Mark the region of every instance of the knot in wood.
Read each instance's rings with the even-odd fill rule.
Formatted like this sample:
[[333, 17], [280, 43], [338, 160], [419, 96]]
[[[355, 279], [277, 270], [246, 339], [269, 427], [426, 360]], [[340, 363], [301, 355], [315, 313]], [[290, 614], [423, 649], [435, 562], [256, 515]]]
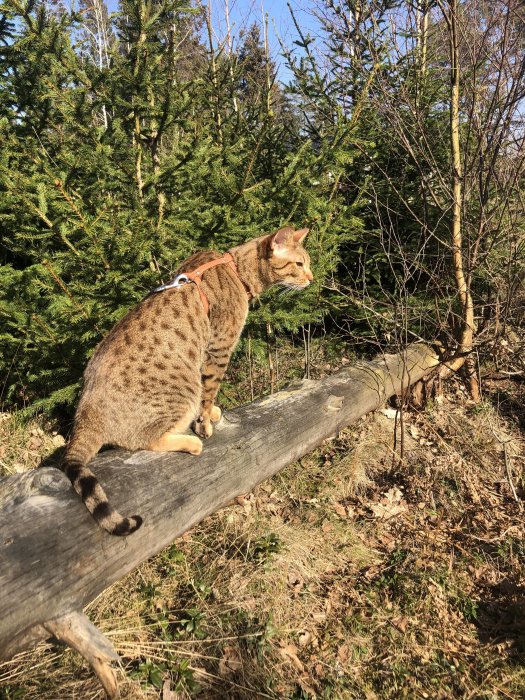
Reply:
[[338, 411], [342, 408], [344, 401], [344, 396], [330, 395], [327, 400], [325, 407], [325, 411]]
[[31, 491], [36, 492], [42, 495], [51, 495], [63, 491], [64, 486], [70, 487], [69, 481], [63, 472], [53, 467], [48, 468], [42, 468], [35, 471], [30, 487]]

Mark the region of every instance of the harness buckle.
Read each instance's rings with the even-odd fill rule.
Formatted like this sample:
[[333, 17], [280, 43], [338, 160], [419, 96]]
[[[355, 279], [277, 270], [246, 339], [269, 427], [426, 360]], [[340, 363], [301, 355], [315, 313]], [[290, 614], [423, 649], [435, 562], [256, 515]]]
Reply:
[[151, 293], [156, 293], [167, 290], [173, 288], [178, 288], [191, 281], [189, 277], [185, 274], [179, 274], [170, 282], [166, 284], [161, 285], [154, 289], [153, 289]]

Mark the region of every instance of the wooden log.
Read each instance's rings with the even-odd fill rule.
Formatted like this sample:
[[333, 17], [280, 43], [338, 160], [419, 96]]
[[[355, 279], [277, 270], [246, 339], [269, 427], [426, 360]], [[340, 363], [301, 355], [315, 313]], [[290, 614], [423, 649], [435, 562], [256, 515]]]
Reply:
[[[47, 467], [0, 480], [0, 658], [8, 658], [54, 633], [89, 657], [71, 631], [71, 619], [78, 628], [78, 612], [105, 589], [207, 516], [318, 446], [322, 442], [417, 381], [439, 362], [436, 352], [425, 344], [414, 344], [403, 353], [356, 364], [320, 381], [305, 380], [277, 393], [227, 413], [199, 457], [184, 454], [118, 451], [112, 450], [99, 454], [92, 465], [113, 503], [123, 514], [139, 513], [145, 518], [142, 528], [128, 538], [117, 538], [98, 528], [60, 470]], [[108, 663], [112, 650], [99, 645], [101, 663]]]

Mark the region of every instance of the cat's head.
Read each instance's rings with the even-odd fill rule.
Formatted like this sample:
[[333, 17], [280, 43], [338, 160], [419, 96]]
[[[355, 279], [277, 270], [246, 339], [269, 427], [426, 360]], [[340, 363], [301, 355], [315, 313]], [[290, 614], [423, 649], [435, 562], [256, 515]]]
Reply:
[[279, 284], [288, 288], [302, 289], [308, 286], [314, 279], [310, 268], [310, 258], [308, 253], [302, 245], [302, 242], [308, 233], [309, 229], [294, 230], [290, 227], [284, 227], [269, 237], [270, 259], [270, 272], [273, 284]]

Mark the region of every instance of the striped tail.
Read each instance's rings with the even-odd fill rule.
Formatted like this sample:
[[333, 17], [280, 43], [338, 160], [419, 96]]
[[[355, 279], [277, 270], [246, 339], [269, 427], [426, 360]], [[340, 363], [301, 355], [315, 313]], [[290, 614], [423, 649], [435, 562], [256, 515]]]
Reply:
[[98, 451], [102, 445], [92, 445], [83, 449], [79, 443], [74, 437], [68, 448], [62, 465], [62, 469], [71, 482], [74, 489], [81, 498], [98, 525], [112, 535], [125, 536], [134, 533], [142, 524], [143, 520], [141, 516], [137, 515], [126, 517], [121, 516], [110, 504], [104, 490], [87, 464]]

